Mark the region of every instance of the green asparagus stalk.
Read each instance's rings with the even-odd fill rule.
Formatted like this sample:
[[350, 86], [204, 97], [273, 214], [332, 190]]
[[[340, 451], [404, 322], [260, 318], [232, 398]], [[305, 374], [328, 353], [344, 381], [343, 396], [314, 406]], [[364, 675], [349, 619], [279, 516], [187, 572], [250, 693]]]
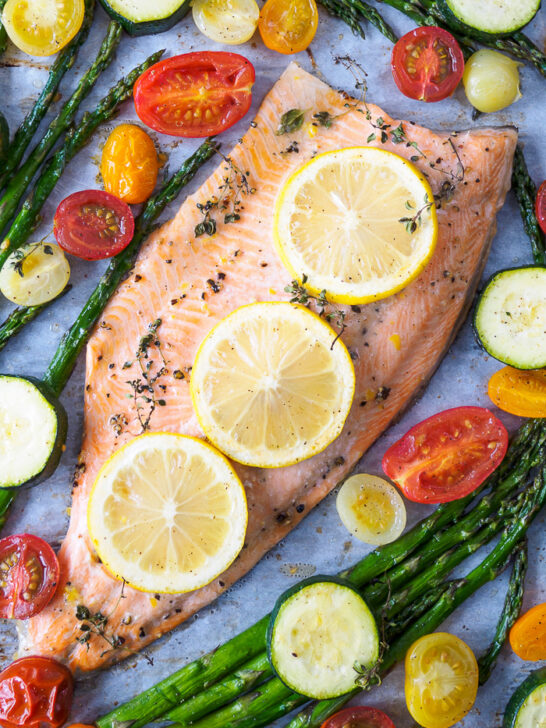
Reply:
[[482, 657], [478, 660], [479, 670], [479, 685], [485, 684], [489, 678], [495, 666], [499, 654], [506, 641], [509, 631], [519, 616], [523, 602], [524, 584], [527, 567], [527, 540], [524, 539], [514, 561], [505, 601], [492, 643]]
[[[99, 728], [118, 728], [119, 724], [130, 723], [132, 728], [139, 728], [158, 718], [182, 702], [196, 695], [208, 685], [225, 677], [246, 661], [263, 653], [265, 649], [265, 637], [269, 616], [267, 614], [260, 622], [197, 661], [188, 664], [167, 678], [96, 721]], [[436, 532], [455, 521], [479, 493], [489, 486], [494, 487], [500, 477], [505, 477], [514, 469], [518, 470], [518, 460], [535, 440], [542, 427], [541, 420], [530, 420], [523, 425], [511, 443], [503, 463], [479, 490], [466, 498], [443, 505], [393, 543], [380, 547], [366, 556], [352, 568], [342, 572], [342, 576], [350, 580], [356, 587], [361, 587], [402, 561], [420, 545], [431, 540]]]
[[76, 129], [68, 132], [61, 147], [45, 166], [12, 224], [1, 247], [0, 260], [0, 267], [11, 252], [15, 250], [26, 242], [39, 218], [40, 210], [58, 182], [70, 160], [87, 144], [98, 127], [115, 116], [123, 102], [131, 97], [134, 84], [140, 75], [161, 58], [163, 50], [153, 54], [118, 82], [100, 102], [93, 111], [85, 114]]
[[395, 618], [389, 619], [385, 616], [385, 622], [389, 635], [393, 639], [403, 633], [416, 619], [429, 610], [450, 587], [452, 582], [444, 582], [434, 587], [428, 589], [420, 599], [410, 603], [397, 614]]
[[[2, 164], [2, 168], [0, 172], [0, 190], [4, 187], [9, 179], [18, 167], [31, 140], [47, 111], [55, 96], [61, 81], [68, 70], [73, 66], [79, 49], [88, 36], [93, 18], [94, 0], [86, 0], [84, 20], [81, 29], [75, 37], [58, 55], [50, 70], [46, 83], [38, 99], [17, 130], [10, 144], [7, 158]], [[3, 0], [2, 7], [7, 1]]]
[[[4, 53], [7, 47], [8, 38], [7, 33], [1, 19], [1, 14], [0, 16], [0, 56]], [[0, 15], [7, 1], [8, 0], [0, 0]]]
[[45, 304], [27, 307], [19, 307], [13, 310], [3, 323], [0, 326], [0, 351], [5, 347], [9, 340], [19, 333], [24, 326], [33, 320], [51, 303], [66, 293], [72, 287], [68, 285], [61, 294], [51, 301]]
[[398, 39], [392, 28], [385, 21], [378, 11], [363, 0], [318, 0], [332, 16], [338, 17], [346, 22], [354, 33], [364, 38], [365, 34], [360, 22], [366, 20], [380, 31], [386, 37], [393, 43], [396, 43]]
[[538, 265], [546, 265], [546, 238], [538, 223], [535, 212], [535, 204], [537, 189], [528, 171], [522, 148], [519, 144], [515, 150], [512, 180], [512, 186], [519, 204], [521, 214], [525, 230], [531, 241], [534, 260]]
[[[51, 123], [45, 135], [13, 177], [0, 200], [0, 231], [4, 231], [15, 212], [25, 191], [30, 183], [33, 177], [60, 136], [69, 129], [79, 105], [89, 93], [102, 72], [111, 62], [115, 50], [120, 40], [122, 30], [120, 24], [112, 20], [109, 27], [96, 60], [81, 79], [76, 90], [57, 116]], [[9, 252], [4, 241], [0, 255], [0, 268], [4, 263]]]

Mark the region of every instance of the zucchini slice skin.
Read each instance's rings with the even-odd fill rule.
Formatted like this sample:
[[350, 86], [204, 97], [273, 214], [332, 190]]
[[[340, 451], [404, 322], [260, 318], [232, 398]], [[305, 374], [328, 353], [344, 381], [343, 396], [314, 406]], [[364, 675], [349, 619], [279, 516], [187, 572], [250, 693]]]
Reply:
[[546, 267], [537, 265], [502, 270], [495, 273], [488, 281], [479, 299], [475, 310], [473, 323], [475, 332], [479, 342], [488, 354], [502, 362], [518, 369], [527, 370], [546, 367], [546, 336], [544, 332], [546, 328]]
[[535, 17], [541, 6], [541, 0], [439, 0], [439, 6], [447, 22], [456, 30], [472, 35], [479, 40], [480, 36], [490, 40], [493, 37], [502, 37], [510, 35], [524, 27]]
[[55, 422], [53, 441], [48, 445], [47, 450], [43, 455], [42, 459], [33, 466], [28, 464], [28, 459], [23, 458], [23, 468], [26, 463], [29, 467], [26, 473], [22, 470], [20, 478], [11, 477], [7, 483], [0, 475], [0, 488], [11, 490], [18, 488], [35, 486], [47, 479], [55, 470], [63, 452], [66, 439], [68, 424], [66, 412], [64, 408], [57, 398], [41, 380], [29, 376], [25, 377], [0, 374], [0, 389], [3, 383], [9, 385], [10, 380], [28, 385], [38, 408], [43, 407], [43, 411], [49, 415], [53, 415]]
[[354, 668], [356, 662], [366, 669], [372, 668], [379, 659], [379, 631], [375, 620], [364, 599], [352, 585], [342, 579], [325, 576], [316, 576], [298, 583], [283, 594], [277, 601], [271, 615], [267, 635], [268, 657], [273, 670], [283, 683], [292, 690], [310, 698], [325, 699], [341, 696], [353, 689], [358, 675]]
[[99, 0], [104, 9], [112, 19], [117, 20], [128, 34], [135, 37], [166, 32], [182, 19], [190, 11], [191, 0], [149, 0], [150, 4], [157, 8], [157, 13], [153, 19], [139, 20], [135, 15], [135, 11], [130, 8], [136, 4], [133, 0]]
[[546, 718], [546, 666], [531, 673], [515, 691], [509, 701], [505, 710], [503, 728], [536, 728], [540, 725], [544, 725]]

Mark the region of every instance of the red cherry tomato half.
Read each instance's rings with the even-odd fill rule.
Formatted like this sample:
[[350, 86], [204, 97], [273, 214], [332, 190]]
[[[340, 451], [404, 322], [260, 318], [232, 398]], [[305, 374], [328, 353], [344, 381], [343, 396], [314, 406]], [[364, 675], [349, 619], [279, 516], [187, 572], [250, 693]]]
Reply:
[[411, 98], [428, 102], [435, 102], [444, 99], [452, 94], [462, 79], [464, 68], [464, 56], [458, 43], [450, 33], [440, 27], [430, 26], [417, 28], [404, 35], [395, 45], [392, 52], [391, 63], [394, 80], [400, 91], [405, 95]]
[[536, 202], [535, 210], [537, 219], [542, 230], [546, 235], [546, 181], [543, 181], [538, 191]]
[[321, 728], [395, 728], [394, 724], [386, 714], [380, 710], [369, 707], [356, 706], [356, 707], [345, 709], [333, 715], [322, 724]]
[[176, 56], [153, 65], [140, 76], [134, 87], [134, 96], [137, 114], [144, 123], [158, 132], [175, 136], [196, 138], [215, 135], [231, 127], [247, 113], [251, 105], [252, 89], [255, 79], [255, 70], [251, 63], [241, 55], [227, 52], [202, 51]]
[[418, 503], [443, 503], [459, 499], [473, 492], [498, 466], [504, 458], [508, 445], [508, 434], [503, 424], [487, 409], [479, 407], [459, 407], [436, 414], [413, 427], [397, 442], [388, 449], [383, 458], [382, 467], [387, 476], [395, 482], [407, 498]]
[[131, 241], [134, 233], [134, 218], [130, 208], [126, 203], [109, 193], [99, 190], [85, 190], [71, 195], [63, 200], [58, 207], [54, 219], [54, 235], [60, 247], [67, 252], [85, 260], [98, 260], [112, 257], [124, 250]]
[[55, 592], [59, 579], [59, 562], [52, 548], [42, 539], [31, 534], [9, 536], [0, 540], [0, 618], [27, 619], [36, 615], [50, 602]]
[[46, 726], [58, 728], [66, 722], [71, 709], [73, 690], [73, 676], [66, 666], [50, 658], [33, 656], [17, 660], [0, 673], [0, 722], [3, 728], [42, 728]]

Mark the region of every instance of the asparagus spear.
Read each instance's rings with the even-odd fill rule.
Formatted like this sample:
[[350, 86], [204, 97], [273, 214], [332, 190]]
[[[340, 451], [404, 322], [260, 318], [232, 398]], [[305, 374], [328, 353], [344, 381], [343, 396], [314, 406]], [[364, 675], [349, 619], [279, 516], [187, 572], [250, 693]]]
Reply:
[[[267, 614], [260, 622], [200, 659], [186, 665], [172, 675], [96, 721], [99, 728], [116, 728], [121, 724], [128, 723], [133, 728], [139, 728], [156, 719], [182, 702], [196, 695], [207, 686], [224, 677], [248, 660], [265, 652], [265, 637], [269, 616]], [[511, 443], [504, 461], [497, 470], [477, 492], [463, 499], [443, 505], [396, 541], [381, 547], [369, 554], [351, 569], [342, 572], [342, 576], [350, 580], [356, 587], [361, 587], [403, 560], [425, 541], [430, 541], [438, 530], [456, 520], [477, 495], [488, 486], [495, 487], [499, 477], [506, 477], [514, 470], [520, 472], [529, 466], [522, 467], [518, 460], [523, 455], [542, 429], [541, 420], [525, 422]]]
[[134, 84], [140, 75], [160, 58], [163, 50], [153, 54], [118, 82], [100, 102], [92, 112], [85, 113], [77, 128], [68, 132], [62, 146], [45, 166], [18, 214], [12, 224], [0, 248], [0, 268], [9, 254], [26, 242], [38, 219], [41, 208], [56, 185], [70, 160], [86, 145], [97, 128], [102, 124], [110, 120], [119, 110], [120, 105], [131, 96]]
[[[81, 79], [75, 91], [67, 103], [63, 107], [59, 114], [51, 123], [45, 135], [13, 177], [0, 200], [0, 231], [4, 230], [15, 212], [26, 189], [38, 169], [55, 143], [63, 133], [67, 131], [81, 102], [90, 92], [101, 73], [111, 62], [116, 47], [120, 40], [122, 30], [120, 24], [112, 20], [109, 27], [96, 60]], [[4, 248], [0, 254], [0, 268], [7, 257], [7, 252]]]
[[483, 685], [487, 682], [495, 666], [499, 654], [506, 641], [509, 631], [519, 616], [523, 602], [524, 584], [527, 567], [527, 540], [524, 539], [514, 561], [505, 601], [492, 643], [482, 657], [478, 660], [479, 670], [479, 684]]
[[[10, 338], [14, 337], [25, 325], [33, 320], [49, 304], [42, 304], [40, 305], [25, 307], [19, 307], [13, 310], [3, 323], [0, 326], [0, 351], [5, 347]], [[66, 293], [72, 287], [68, 285], [61, 294], [52, 300], [58, 300], [58, 298]]]
[[395, 43], [398, 39], [391, 27], [385, 21], [378, 11], [363, 0], [318, 0], [330, 14], [343, 20], [350, 26], [354, 33], [359, 35], [364, 38], [364, 32], [360, 24], [360, 20], [366, 20], [375, 27], [392, 42]]
[[546, 239], [538, 223], [535, 212], [535, 204], [537, 189], [529, 174], [522, 148], [519, 144], [515, 150], [512, 184], [519, 206], [525, 230], [531, 241], [534, 259], [537, 264], [546, 265]]
[[[93, 18], [94, 0], [86, 0], [84, 20], [81, 29], [75, 37], [58, 55], [50, 70], [46, 83], [38, 99], [17, 130], [9, 147], [8, 156], [2, 164], [0, 175], [0, 189], [3, 188], [18, 166], [33, 136], [54, 98], [61, 81], [67, 71], [73, 66], [79, 49], [88, 36]], [[2, 0], [1, 7], [5, 4], [6, 0]]]
[[[78, 318], [62, 340], [43, 379], [56, 395], [61, 392], [72, 371], [78, 355], [86, 340], [90, 330], [98, 318], [119, 283], [130, 270], [142, 243], [151, 232], [157, 218], [165, 208], [179, 193], [182, 188], [191, 180], [201, 165], [215, 153], [217, 145], [207, 140], [193, 155], [186, 160], [180, 169], [146, 205], [136, 221], [135, 235], [130, 245], [115, 258], [111, 262]], [[15, 492], [8, 489], [0, 490], [0, 530], [5, 522], [8, 510], [15, 497]]]

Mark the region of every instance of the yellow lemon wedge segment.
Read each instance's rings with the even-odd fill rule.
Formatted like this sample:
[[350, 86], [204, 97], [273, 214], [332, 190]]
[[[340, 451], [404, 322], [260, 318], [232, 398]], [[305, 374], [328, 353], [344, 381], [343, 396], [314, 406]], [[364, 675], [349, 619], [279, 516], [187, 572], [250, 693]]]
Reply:
[[196, 438], [170, 433], [153, 433], [137, 437], [115, 452], [101, 469], [93, 486], [88, 505], [88, 530], [99, 557], [110, 572], [135, 588], [146, 592], [179, 593], [195, 590], [209, 583], [226, 570], [240, 552], [244, 542], [248, 517], [244, 488], [228, 460], [208, 444]]
[[306, 280], [306, 286], [315, 296], [324, 290], [328, 301], [349, 304], [361, 304], [385, 298], [407, 286], [423, 269], [433, 253], [437, 238], [437, 220], [432, 191], [425, 178], [414, 165], [394, 153], [370, 147], [352, 147], [318, 155], [294, 173], [284, 185], [277, 200], [274, 222], [274, 240], [282, 261], [295, 279]]
[[301, 461], [323, 450], [340, 434], [352, 403], [355, 384], [354, 368], [348, 351], [333, 329], [323, 320], [303, 306], [281, 302], [265, 302], [240, 307], [221, 321], [206, 337], [199, 348], [192, 371], [190, 388], [194, 407], [203, 430], [210, 441], [233, 460], [249, 465], [263, 467], [281, 467]]

